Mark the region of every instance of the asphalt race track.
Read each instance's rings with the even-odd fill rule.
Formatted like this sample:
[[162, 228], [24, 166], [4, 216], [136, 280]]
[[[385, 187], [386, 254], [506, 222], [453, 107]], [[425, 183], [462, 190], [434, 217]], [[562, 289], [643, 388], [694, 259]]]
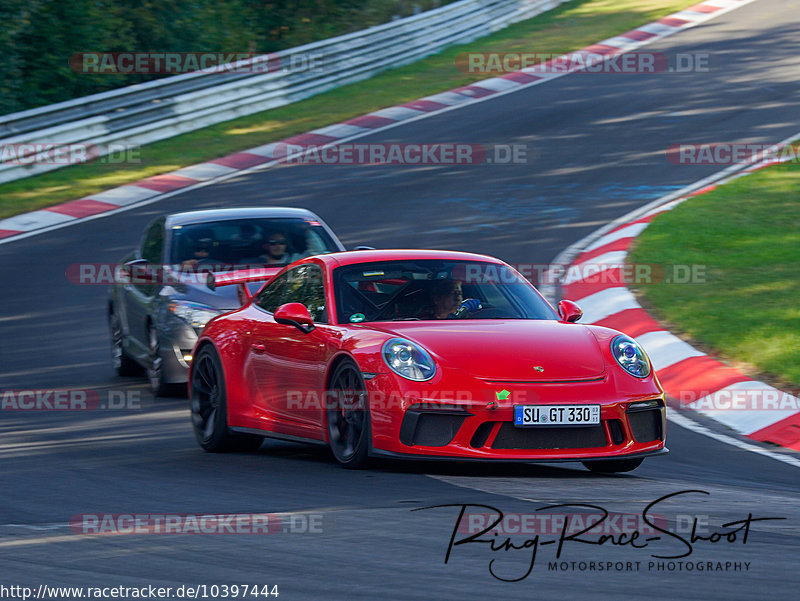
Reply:
[[[144, 225], [156, 214], [190, 209], [261, 204], [305, 206], [321, 215], [349, 246], [443, 248], [484, 252], [514, 263], [547, 264], [565, 247], [618, 216], [721, 169], [668, 163], [663, 151], [672, 144], [730, 141], [777, 142], [800, 130], [800, 0], [761, 0], [647, 47], [651, 51], [709, 53], [711, 72], [642, 75], [574, 74], [549, 83], [380, 132], [359, 142], [528, 144], [528, 164], [406, 167], [290, 166], [265, 170], [172, 197], [162, 202], [0, 246], [0, 369], [2, 390], [66, 388], [125, 391], [142, 400], [139, 411], [0, 412], [0, 573], [4, 582], [26, 585], [119, 585], [278, 584], [282, 599], [636, 599], [661, 596], [676, 599], [794, 598], [798, 583], [800, 473], [797, 468], [671, 425], [668, 438], [671, 455], [650, 460], [630, 475], [600, 476], [573, 465], [456, 465], [417, 462], [384, 464], [363, 473], [340, 469], [325, 449], [269, 441], [253, 454], [209, 455], [194, 443], [185, 399], [151, 399], [143, 380], [112, 377], [105, 312], [106, 287], [71, 285], [64, 276], [68, 264], [115, 261], [136, 244]], [[747, 541], [696, 542], [692, 554], [662, 568], [651, 555], [677, 556], [687, 547], [668, 535], [644, 548], [566, 542], [559, 562], [640, 562], [639, 570], [549, 570], [557, 545], [541, 546], [531, 575], [517, 583], [500, 582], [488, 570], [510, 580], [526, 573], [531, 550], [491, 552], [487, 545], [459, 545], [443, 563], [459, 507], [411, 511], [439, 504], [484, 504], [509, 513], [530, 513], [550, 503], [586, 503], [624, 514], [641, 514], [648, 502], [688, 489], [704, 491], [675, 497], [654, 508], [680, 530], [690, 516], [715, 526], [752, 517], [782, 517], [786, 520], [753, 522]], [[294, 513], [273, 536], [199, 535], [79, 536], [66, 525], [73, 514], [90, 513]], [[721, 571], [678, 568], [678, 561], [727, 566]]]

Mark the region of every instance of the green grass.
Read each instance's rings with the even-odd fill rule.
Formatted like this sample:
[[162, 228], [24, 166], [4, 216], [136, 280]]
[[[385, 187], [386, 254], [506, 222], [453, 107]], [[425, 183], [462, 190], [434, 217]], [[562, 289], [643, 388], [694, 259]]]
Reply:
[[452, 47], [439, 54], [407, 66], [383, 73], [363, 82], [346, 86], [294, 104], [230, 121], [142, 147], [139, 153], [140, 162], [133, 164], [103, 164], [99, 161], [65, 168], [37, 176], [0, 185], [0, 218], [87, 196], [107, 189], [267, 143], [393, 105], [493, 76], [462, 73], [455, 65], [456, 56], [463, 52], [508, 52], [521, 51], [558, 54], [571, 51], [623, 32], [691, 5], [687, 0], [576, 0], [527, 21], [519, 23], [469, 44]]
[[800, 227], [800, 165], [789, 163], [760, 171], [685, 202], [672, 211], [659, 216], [639, 237], [629, 259], [631, 263], [692, 264], [706, 266], [707, 283], [646, 285], [638, 288], [649, 308], [670, 326], [717, 352], [722, 358], [753, 375], [771, 380], [777, 385], [793, 387], [800, 385]]

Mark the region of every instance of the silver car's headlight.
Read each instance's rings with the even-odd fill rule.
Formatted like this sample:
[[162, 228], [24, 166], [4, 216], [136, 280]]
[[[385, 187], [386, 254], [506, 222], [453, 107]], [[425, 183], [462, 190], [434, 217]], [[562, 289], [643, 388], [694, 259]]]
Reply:
[[436, 370], [434, 361], [428, 352], [416, 343], [400, 338], [393, 338], [384, 343], [382, 350], [382, 355], [385, 362], [392, 371], [404, 378], [414, 381], [425, 381], [431, 379], [435, 374]]
[[627, 372], [633, 376], [643, 378], [648, 376], [651, 372], [651, 365], [647, 356], [640, 345], [636, 341], [625, 335], [619, 335], [612, 340], [611, 345], [611, 351], [619, 365]]
[[201, 304], [184, 301], [170, 301], [169, 308], [172, 313], [185, 321], [194, 328], [202, 328], [214, 317], [222, 312]]

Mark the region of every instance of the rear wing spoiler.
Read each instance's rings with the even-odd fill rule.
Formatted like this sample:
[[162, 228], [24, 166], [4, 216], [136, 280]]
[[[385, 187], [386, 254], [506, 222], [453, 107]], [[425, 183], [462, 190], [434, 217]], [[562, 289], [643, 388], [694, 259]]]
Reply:
[[215, 273], [209, 272], [207, 278], [206, 285], [212, 291], [221, 286], [237, 285], [239, 288], [239, 301], [243, 305], [250, 301], [252, 297], [247, 287], [247, 283], [261, 282], [265, 283], [274, 277], [283, 267], [274, 267], [266, 268], [245, 269], [227, 272]]

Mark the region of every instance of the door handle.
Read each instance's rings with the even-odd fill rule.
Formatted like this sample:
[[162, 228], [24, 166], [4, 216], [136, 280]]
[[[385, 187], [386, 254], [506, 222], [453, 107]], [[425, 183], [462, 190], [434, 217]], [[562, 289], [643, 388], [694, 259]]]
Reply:
[[264, 344], [260, 343], [254, 343], [253, 345], [252, 343], [252, 348], [255, 353], [261, 354], [266, 352], [266, 347]]

